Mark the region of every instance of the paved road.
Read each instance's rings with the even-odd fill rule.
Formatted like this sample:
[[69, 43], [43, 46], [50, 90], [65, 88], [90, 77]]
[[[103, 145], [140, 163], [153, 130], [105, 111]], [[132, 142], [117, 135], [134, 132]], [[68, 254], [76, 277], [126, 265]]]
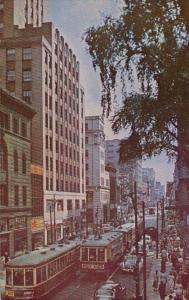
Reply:
[[[79, 274], [79, 271], [76, 276], [70, 283], [65, 285], [63, 288], [63, 286], [56, 292], [57, 293], [50, 296], [48, 300], [90, 300], [95, 290], [104, 280], [101, 278], [94, 277], [92, 278], [88, 276], [85, 274]], [[122, 285], [126, 286], [128, 296], [129, 295], [130, 296], [135, 294], [135, 280], [132, 274], [126, 274], [122, 272], [117, 268], [110, 278], [111, 279], [122, 284]], [[147, 278], [148, 278], [153, 261], [153, 257], [147, 257]], [[142, 273], [140, 276], [141, 288], [142, 290]]]

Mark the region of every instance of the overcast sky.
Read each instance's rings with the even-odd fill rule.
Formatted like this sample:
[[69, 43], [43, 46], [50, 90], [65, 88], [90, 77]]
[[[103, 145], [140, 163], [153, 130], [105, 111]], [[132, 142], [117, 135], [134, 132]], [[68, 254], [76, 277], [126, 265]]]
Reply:
[[[81, 83], [85, 90], [86, 110], [86, 115], [92, 115], [101, 114], [100, 100], [101, 90], [100, 80], [98, 74], [93, 69], [91, 60], [86, 51], [86, 45], [82, 40], [82, 36], [86, 29], [94, 25], [100, 24], [102, 20], [103, 15], [110, 14], [115, 16], [119, 15], [122, 0], [48, 0], [49, 21], [53, 21], [55, 25], [62, 33], [65, 39], [76, 55], [80, 63]], [[167, 181], [172, 180], [173, 167], [173, 163], [168, 163], [164, 155], [144, 162], [143, 166], [148, 167], [153, 167], [156, 172], [156, 179], [164, 184]], [[122, 137], [120, 135], [113, 135], [110, 126], [106, 125], [106, 135], [109, 139]]]

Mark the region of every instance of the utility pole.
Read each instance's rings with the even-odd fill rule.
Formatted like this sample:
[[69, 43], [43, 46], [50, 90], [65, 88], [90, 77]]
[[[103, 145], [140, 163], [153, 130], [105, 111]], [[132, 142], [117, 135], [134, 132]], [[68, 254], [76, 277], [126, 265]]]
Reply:
[[159, 234], [158, 230], [159, 224], [159, 203], [157, 200], [157, 216], [156, 225], [157, 229], [156, 242], [156, 259], [158, 259], [158, 253], [159, 239]]
[[147, 294], [146, 279], [147, 275], [146, 277], [146, 247], [145, 230], [145, 204], [144, 200], [142, 204], [143, 216], [143, 288], [144, 292], [143, 296], [144, 294], [143, 300], [147, 300]]
[[135, 218], [135, 248], [137, 260], [136, 267], [136, 299], [139, 299], [140, 295], [140, 288], [139, 273], [139, 269], [138, 252], [138, 242], [139, 238], [138, 227], [138, 217], [137, 200], [137, 189], [136, 180], [134, 183], [134, 196], [133, 203]]
[[165, 205], [164, 201], [164, 197], [163, 197], [161, 202], [162, 206], [161, 215], [162, 220], [161, 233], [163, 233], [165, 226], [165, 214], [164, 203]]
[[55, 209], [56, 211], [56, 203], [55, 194], [53, 194], [53, 201], [54, 215], [54, 244], [56, 241], [56, 214]]

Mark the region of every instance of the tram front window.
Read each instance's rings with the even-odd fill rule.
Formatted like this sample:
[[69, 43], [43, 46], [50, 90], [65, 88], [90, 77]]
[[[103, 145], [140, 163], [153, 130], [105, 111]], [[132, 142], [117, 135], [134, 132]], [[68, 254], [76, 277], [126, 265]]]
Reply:
[[33, 284], [33, 270], [31, 269], [25, 269], [25, 285], [28, 286], [32, 286]]
[[88, 261], [88, 248], [82, 248], [82, 261]]
[[22, 269], [14, 269], [13, 272], [13, 285], [18, 286], [24, 286], [24, 270]]
[[8, 285], [12, 285], [11, 273], [11, 269], [6, 269], [6, 284]]
[[98, 251], [98, 260], [100, 261], [104, 261], [105, 259], [105, 252], [104, 248], [99, 248]]
[[89, 248], [89, 261], [96, 261], [96, 248]]

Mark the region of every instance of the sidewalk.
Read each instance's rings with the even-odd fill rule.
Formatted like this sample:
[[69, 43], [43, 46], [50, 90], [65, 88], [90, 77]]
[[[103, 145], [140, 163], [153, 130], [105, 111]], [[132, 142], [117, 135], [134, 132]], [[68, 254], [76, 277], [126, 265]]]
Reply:
[[[147, 281], [147, 299], [150, 300], [160, 300], [159, 293], [160, 292], [154, 292], [153, 289], [152, 284], [153, 286], [153, 280], [154, 274], [156, 270], [160, 271], [161, 265], [161, 258], [156, 259], [155, 257], [154, 260], [150, 273], [149, 278]], [[169, 273], [170, 269], [171, 271], [172, 264], [168, 262], [166, 264], [166, 273]]]

